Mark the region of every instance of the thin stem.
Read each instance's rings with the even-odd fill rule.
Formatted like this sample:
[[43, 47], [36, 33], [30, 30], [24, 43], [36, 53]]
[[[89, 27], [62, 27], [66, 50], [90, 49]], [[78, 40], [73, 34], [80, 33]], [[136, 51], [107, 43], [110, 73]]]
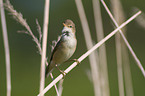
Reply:
[[62, 96], [63, 86], [62, 87], [64, 80], [65, 79], [61, 79], [59, 82], [58, 87], [59, 90], [58, 91], [60, 96]]
[[[56, 84], [54, 85], [57, 95], [58, 96], [62, 96], [58, 94], [60, 93], [59, 92], [57, 87]], [[50, 75], [52, 79], [53, 81], [54, 79], [54, 78], [51, 72]]]
[[[76, 4], [76, 8], [77, 7], [81, 22], [82, 26], [85, 39], [87, 47], [88, 50], [93, 47], [93, 44], [91, 36], [90, 31], [87, 20], [83, 6], [82, 1], [80, 0], [75, 0]], [[89, 57], [90, 64], [91, 70], [92, 79], [93, 83], [95, 96], [101, 96], [101, 91], [100, 80], [99, 71], [100, 73], [98, 66], [99, 68], [98, 63], [96, 60], [96, 56], [94, 51]]]
[[[124, 83], [123, 80], [124, 82], [123, 73], [123, 67], [122, 69], [123, 65], [122, 60], [122, 55], [123, 51], [122, 53], [121, 40], [120, 35], [118, 32], [115, 36], [116, 49], [116, 53], [117, 65], [118, 81], [119, 92], [119, 96], [125, 96], [124, 87]], [[120, 4], [119, 0], [111, 0], [112, 10], [114, 14], [114, 16], [116, 20], [120, 25], [121, 21], [121, 20], [123, 17], [121, 13], [123, 13], [121, 8], [121, 4]]]
[[8, 37], [7, 32], [6, 21], [4, 9], [3, 4], [3, 0], [0, 0], [0, 4], [1, 14], [1, 19], [3, 34], [3, 39], [4, 43], [5, 53], [6, 67], [6, 73], [7, 87], [7, 96], [11, 96], [11, 78], [10, 63], [10, 55], [9, 48]]
[[[118, 75], [119, 92], [120, 96], [134, 96], [133, 89], [131, 74], [130, 69], [130, 65], [128, 53], [127, 47], [125, 43], [123, 42], [121, 41], [123, 41], [121, 37], [120, 39], [120, 34], [118, 33], [116, 37], [116, 41], [119, 41], [115, 43], [117, 44], [115, 45], [120, 45], [120, 48], [116, 48], [116, 50], [121, 49], [119, 50], [123, 52], [117, 52], [120, 53], [122, 55], [120, 59], [122, 59], [122, 60], [119, 65], [119, 62], [118, 64], [118, 68], [121, 72], [119, 72], [119, 70], [118, 71], [118, 74], [120, 74], [121, 76]], [[125, 19], [125, 17], [121, 2], [120, 0], [111, 0], [113, 13], [114, 13], [114, 16], [119, 26]], [[122, 28], [122, 30], [125, 36], [126, 31], [126, 27], [124, 31]], [[125, 89], [124, 87], [124, 83], [125, 81]], [[127, 92], [124, 92], [124, 88], [126, 91]], [[137, 19], [136, 17], [136, 20], [140, 17], [140, 15]], [[117, 61], [119, 61], [118, 59]], [[119, 67], [120, 64], [120, 68]], [[122, 68], [123, 70], [121, 70]], [[125, 71], [123, 72], [121, 71]], [[124, 74], [124, 78], [123, 77]], [[124, 79], [124, 82], [123, 81]]]
[[[107, 57], [105, 43], [97, 50], [99, 50], [98, 54], [99, 58], [100, 74], [100, 78], [101, 86], [102, 96], [110, 96], [109, 83], [108, 74], [107, 61]], [[102, 20], [101, 11], [100, 4], [99, 0], [91, 0], [93, 1], [92, 4], [93, 2], [94, 15], [96, 30], [97, 41], [99, 42], [100, 40], [104, 38], [104, 33]]]
[[[41, 63], [41, 67], [40, 72], [41, 70], [40, 75], [40, 93], [43, 91], [45, 83], [45, 68], [46, 54], [47, 39], [48, 26], [49, 20], [49, 4], [50, 0], [46, 0], [45, 3], [45, 8], [44, 12], [45, 10], [44, 14], [44, 18], [43, 33], [43, 37], [42, 48]], [[39, 95], [42, 96], [44, 95]]]
[[131, 71], [130, 67], [129, 56], [127, 48], [125, 44], [124, 43], [122, 47], [123, 51], [123, 54], [122, 52], [123, 56], [123, 65], [124, 73], [124, 77], [125, 79], [124, 78], [125, 82], [126, 96], [134, 96], [133, 86], [132, 81]]
[[[86, 58], [88, 56], [95, 50], [99, 47], [104, 43], [118, 32], [118, 30], [119, 30], [125, 26], [129, 23], [139, 15], [141, 14], [141, 11], [138, 12], [127, 20], [127, 21], [122, 24], [108, 35], [94, 46], [79, 58], [78, 61], [80, 62]], [[60, 80], [64, 77], [63, 76], [61, 73], [57, 78], [52, 81], [42, 92], [43, 93], [41, 93], [36, 96], [40, 96], [40, 94], [44, 94], [53, 86]], [[77, 66], [77, 62], [75, 62], [67, 68], [64, 72], [66, 73], [70, 72], [73, 68]]]

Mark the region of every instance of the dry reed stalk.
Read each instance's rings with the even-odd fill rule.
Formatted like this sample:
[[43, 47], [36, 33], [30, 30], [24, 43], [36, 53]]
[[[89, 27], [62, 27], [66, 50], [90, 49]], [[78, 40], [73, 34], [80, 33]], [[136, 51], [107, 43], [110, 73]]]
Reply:
[[[122, 59], [122, 53], [121, 40], [120, 35], [118, 32], [115, 36], [116, 49], [116, 53], [117, 65], [118, 81], [119, 92], [119, 96], [125, 96], [124, 87], [123, 69], [122, 66], [123, 68]], [[122, 22], [122, 18], [124, 18], [124, 16], [120, 13], [123, 13], [123, 11], [121, 7], [121, 5], [119, 1], [120, 0], [111, 0], [112, 9], [116, 22], [118, 22], [118, 24], [121, 24]]]
[[[133, 20], [139, 15], [141, 14], [141, 11], [138, 12], [131, 17], [126, 21], [123, 23], [108, 35], [95, 45], [89, 50], [79, 58], [78, 59], [79, 63], [80, 62], [90, 55], [90, 54], [98, 48], [104, 43], [118, 32], [118, 30], [119, 30], [125, 26]], [[42, 92], [43, 93], [40, 93], [36, 96], [40, 96], [40, 94], [44, 94], [51, 88], [59, 81], [63, 78], [63, 76], [61, 73], [57, 78], [52, 81]], [[73, 68], [77, 66], [77, 62], [75, 62], [67, 68], [64, 72], [66, 73], [70, 72]]]
[[63, 86], [62, 87], [64, 80], [65, 79], [61, 79], [59, 82], [58, 87], [58, 91], [60, 96], [62, 96]]
[[6, 76], [7, 84], [6, 82], [7, 88], [6, 86], [7, 90], [7, 96], [11, 96], [11, 73], [10, 68], [11, 70], [10, 65], [10, 56], [9, 45], [8, 41], [7, 28], [5, 15], [3, 3], [3, 0], [0, 0], [0, 8], [1, 12], [0, 10], [1, 14], [1, 20], [3, 33], [3, 37], [4, 45], [5, 53], [6, 67]]
[[[44, 19], [43, 23], [44, 21], [43, 28], [43, 36], [42, 40], [43, 38], [42, 43], [42, 49], [41, 62], [40, 77], [40, 94], [43, 90], [45, 85], [45, 65], [46, 59], [45, 60], [46, 56], [47, 41], [47, 36], [48, 30], [49, 16], [49, 6], [50, 0], [45, 0], [45, 4], [44, 15]], [[45, 96], [43, 95], [39, 94], [41, 95], [39, 96]]]
[[[122, 44], [120, 44], [122, 48], [121, 47], [122, 51], [121, 49], [122, 53], [121, 51], [122, 55], [122, 66], [120, 67], [124, 67], [121, 69], [124, 69], [124, 80], [125, 84], [126, 96], [134, 96], [133, 91], [132, 79], [131, 77], [130, 66], [128, 54], [127, 47], [126, 48], [125, 43], [122, 43], [122, 37], [121, 39], [119, 34], [120, 42]], [[117, 12], [114, 12], [114, 15], [118, 23], [118, 24], [122, 24], [120, 23], [125, 20], [125, 18], [122, 6], [120, 1], [118, 0], [112, 0], [112, 5], [115, 7], [113, 8], [112, 9]], [[123, 96], [125, 94], [124, 91], [124, 85], [119, 87], [121, 88], [120, 89], [122, 88], [121, 92], [120, 90], [120, 96]], [[125, 30], [123, 30], [124, 34], [126, 33]], [[123, 83], [123, 77], [122, 79], [122, 85]], [[121, 80], [117, 81], [120, 82], [120, 81]], [[123, 95], [121, 95], [122, 92]], [[137, 20], [139, 17], [136, 19]], [[118, 40], [117, 37], [116, 39]], [[116, 49], [118, 49], [117, 47]], [[119, 85], [121, 85], [120, 83]]]
[[[77, 9], [78, 11], [81, 22], [81, 23], [83, 30], [84, 35], [87, 47], [88, 50], [93, 47], [93, 42], [91, 36], [90, 31], [87, 20], [84, 10], [83, 5], [81, 0], [75, 0]], [[101, 90], [99, 74], [99, 68], [98, 68], [99, 66], [97, 61], [96, 60], [97, 57], [96, 56], [94, 51], [89, 57], [90, 65], [91, 69], [91, 73], [92, 77], [91, 75], [92, 78], [94, 89], [95, 96], [101, 96]]]
[[[143, 13], [136, 19], [135, 20], [141, 27], [145, 29], [145, 13]], [[134, 7], [133, 9], [133, 13], [139, 10], [138, 8]]]
[[123, 64], [124, 74], [125, 86], [126, 92], [126, 96], [134, 96], [133, 86], [132, 81], [131, 71], [130, 67], [129, 56], [127, 48], [125, 44], [122, 45], [123, 54], [122, 52], [123, 56], [122, 60], [123, 58]]
[[[57, 84], [54, 85], [57, 95], [58, 96], [62, 96], [60, 95], [59, 95], [59, 91], [56, 85]], [[54, 78], [51, 72], [50, 75], [52, 79], [53, 81], [54, 79]]]
[[[99, 60], [100, 72], [100, 76], [101, 80], [100, 78], [101, 86], [102, 96], [110, 96], [109, 84], [108, 73], [107, 61], [107, 57], [105, 43], [99, 48]], [[93, 1], [92, 4], [93, 2], [94, 16], [96, 29], [97, 39], [98, 42], [102, 39], [104, 38], [104, 33], [102, 21], [101, 12], [100, 4], [99, 0], [91, 0]]]

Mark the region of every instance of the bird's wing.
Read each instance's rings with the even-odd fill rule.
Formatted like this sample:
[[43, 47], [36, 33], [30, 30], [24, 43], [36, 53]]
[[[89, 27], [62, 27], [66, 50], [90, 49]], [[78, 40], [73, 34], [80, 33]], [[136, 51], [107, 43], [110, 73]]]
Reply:
[[52, 52], [50, 60], [48, 65], [49, 65], [53, 58], [53, 56], [56, 51], [56, 48], [57, 50], [59, 46], [62, 41], [61, 38], [57, 43]]
[[53, 56], [56, 51], [56, 50], [59, 46], [61, 42], [61, 38], [57, 43], [52, 52], [50, 60], [48, 66], [46, 68], [45, 73], [45, 77], [48, 77], [49, 76], [49, 72], [53, 69], [49, 67], [52, 67], [50, 65], [53, 58]]

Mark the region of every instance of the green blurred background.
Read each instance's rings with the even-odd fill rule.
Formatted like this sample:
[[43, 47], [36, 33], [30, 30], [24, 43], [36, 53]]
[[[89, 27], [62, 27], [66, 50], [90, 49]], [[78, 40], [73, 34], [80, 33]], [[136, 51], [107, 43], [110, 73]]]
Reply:
[[[39, 93], [40, 61], [41, 61], [36, 46], [31, 37], [25, 34], [17, 33], [18, 30], [26, 30], [18, 23], [6, 12], [6, 16], [8, 32], [9, 44], [10, 48], [11, 64], [12, 90], [12, 96], [35, 96]], [[48, 43], [48, 50], [47, 55], [49, 59], [50, 55], [50, 46], [52, 41], [57, 39], [58, 35], [60, 35], [63, 26], [62, 23], [65, 19], [69, 19], [73, 20], [76, 25], [77, 29], [77, 34], [78, 44], [77, 49], [75, 53], [72, 58], [76, 58], [80, 57], [83, 53], [87, 51], [86, 45], [84, 41], [84, 37], [78, 14], [74, 0], [50, 0], [50, 20], [49, 24]], [[80, 66], [77, 67], [66, 76], [64, 81], [64, 85], [63, 96], [93, 96], [94, 94], [93, 90], [93, 86], [91, 82], [87, 77], [86, 73], [90, 68], [88, 58], [82, 62]], [[29, 25], [36, 36], [38, 36], [36, 25], [36, 20], [37, 18], [42, 28], [43, 22], [43, 13], [45, 0], [10, 0], [11, 3], [18, 12], [21, 12], [26, 19]], [[139, 57], [145, 69], [145, 44], [142, 42], [145, 42], [145, 30], [134, 21], [132, 21], [127, 27], [127, 37], [136, 54]], [[118, 96], [117, 70], [116, 61], [115, 48], [114, 41], [114, 37], [106, 42], [109, 76], [110, 90], [111, 96]], [[133, 85], [134, 93], [135, 96], [145, 96], [145, 79], [136, 64], [130, 53], [129, 57], [131, 64], [131, 69]], [[6, 89], [5, 58], [3, 42], [2, 30], [0, 30], [0, 96], [6, 96]], [[126, 19], [132, 16], [132, 7], [136, 7], [145, 12], [145, 6], [144, 8], [145, 0], [121, 0], [126, 17]], [[95, 30], [94, 22], [94, 18], [92, 6], [92, 0], [82, 0], [84, 6], [91, 32], [92, 37], [95, 42], [97, 41]], [[101, 4], [102, 14], [105, 36], [110, 33], [114, 29], [113, 24], [108, 15]], [[47, 94], [50, 96], [56, 96], [56, 93], [53, 87]], [[64, 69], [69, 66], [70, 63], [67, 63], [60, 67]], [[54, 70], [54, 75], [55, 77], [60, 73], [56, 70]], [[108, 6], [110, 7], [110, 1], [105, 0]], [[49, 83], [50, 77], [46, 81], [46, 85]]]

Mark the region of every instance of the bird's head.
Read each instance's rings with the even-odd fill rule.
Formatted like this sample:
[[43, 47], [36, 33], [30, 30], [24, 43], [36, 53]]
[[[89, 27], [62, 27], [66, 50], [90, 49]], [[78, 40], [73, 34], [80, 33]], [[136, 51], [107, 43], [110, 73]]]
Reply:
[[66, 20], [65, 20], [64, 24], [63, 22], [64, 27], [62, 31], [62, 32], [66, 32], [67, 31], [75, 34], [76, 31], [75, 26], [75, 25], [72, 20], [68, 19]]

